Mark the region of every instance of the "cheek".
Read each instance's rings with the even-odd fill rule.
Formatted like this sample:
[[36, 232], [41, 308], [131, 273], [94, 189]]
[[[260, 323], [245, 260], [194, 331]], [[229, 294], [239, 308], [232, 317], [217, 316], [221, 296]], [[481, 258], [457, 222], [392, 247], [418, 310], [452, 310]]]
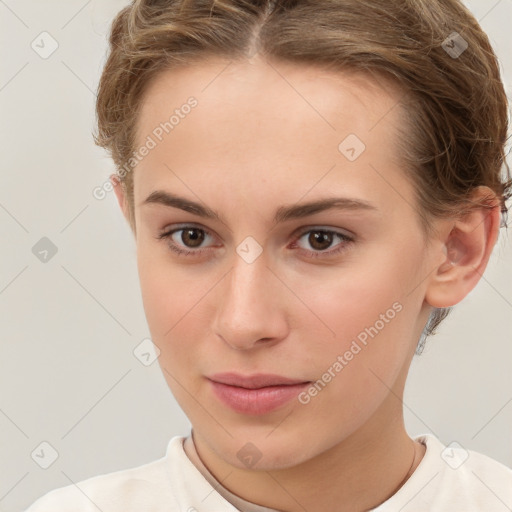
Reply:
[[[211, 271], [206, 269], [202, 271], [197, 267], [190, 267], [174, 264], [158, 250], [148, 250], [141, 247], [137, 254], [137, 263], [142, 297], [145, 314], [152, 337], [154, 343], [160, 348], [161, 354], [160, 360], [167, 365], [176, 366], [176, 360], [181, 365], [185, 366], [194, 361], [195, 346], [198, 345], [205, 332], [204, 306], [209, 300], [208, 296], [221, 276], [213, 275]], [[174, 340], [185, 340], [187, 343], [174, 343]]]
[[187, 267], [178, 265], [172, 262], [170, 254], [166, 256], [165, 241], [160, 245], [143, 240], [139, 240], [137, 251], [137, 264], [142, 296], [146, 314], [149, 323], [159, 330], [158, 335], [162, 335], [161, 329], [165, 333], [180, 318], [195, 295], [194, 288], [199, 287], [201, 278], [193, 278], [194, 271]]
[[[337, 425], [334, 431], [340, 432], [340, 424], [347, 435], [370, 417], [388, 395], [393, 388], [410, 354], [412, 327], [416, 313], [404, 300], [400, 285], [384, 273], [378, 277], [374, 271], [359, 279], [356, 272], [318, 287], [308, 303], [335, 335], [323, 328], [325, 335], [321, 338], [305, 334], [310, 346], [304, 347], [313, 355], [314, 383], [301, 398], [308, 416], [326, 422], [325, 410], [329, 410], [329, 425]], [[302, 331], [311, 333], [312, 329], [303, 322]]]
[[[316, 274], [297, 280], [294, 288], [315, 315], [303, 316], [301, 328], [304, 332], [321, 329], [322, 336], [310, 336], [310, 343], [317, 346], [311, 348], [317, 356], [315, 368], [320, 375], [331, 369], [331, 373], [341, 373], [339, 364], [332, 368], [339, 361], [338, 356], [342, 356], [343, 373], [360, 380], [361, 386], [376, 378], [369, 369], [391, 381], [409, 354], [416, 318], [422, 301], [410, 293], [416, 274], [414, 257], [404, 258], [399, 252], [388, 247], [386, 256], [372, 262], [363, 259], [346, 269], [332, 270], [330, 274]], [[350, 373], [344, 370], [351, 366]]]
[[407, 278], [404, 270], [395, 269], [386, 264], [369, 264], [362, 261], [345, 268], [338, 269], [334, 267], [295, 276], [290, 281], [290, 286], [309, 308], [313, 315], [303, 318], [312, 321], [316, 317], [319, 326], [323, 324], [325, 329], [326, 339], [345, 339], [354, 337], [366, 327], [372, 325], [380, 319], [380, 315], [391, 309], [390, 316], [394, 316], [393, 303], [398, 302], [402, 303], [405, 299], [403, 280]]

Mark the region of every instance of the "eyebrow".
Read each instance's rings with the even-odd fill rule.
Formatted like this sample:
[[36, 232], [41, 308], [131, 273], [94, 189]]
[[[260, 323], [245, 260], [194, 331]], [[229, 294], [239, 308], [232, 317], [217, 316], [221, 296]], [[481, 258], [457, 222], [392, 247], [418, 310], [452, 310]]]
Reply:
[[[290, 220], [306, 217], [327, 210], [334, 209], [356, 211], [356, 210], [377, 211], [378, 209], [373, 205], [360, 199], [340, 197], [330, 197], [305, 203], [281, 206], [276, 211], [274, 218], [274, 224]], [[199, 203], [162, 190], [155, 190], [140, 205], [153, 204], [158, 204], [179, 209], [201, 217], [216, 220], [223, 222], [219, 214], [210, 208]]]

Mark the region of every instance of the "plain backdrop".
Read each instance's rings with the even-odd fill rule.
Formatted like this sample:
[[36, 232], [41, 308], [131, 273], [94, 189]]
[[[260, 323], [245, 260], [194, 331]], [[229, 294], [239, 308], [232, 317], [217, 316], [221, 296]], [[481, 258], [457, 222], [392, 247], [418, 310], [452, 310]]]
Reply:
[[[97, 475], [142, 464], [163, 456], [170, 437], [189, 433], [190, 425], [168, 389], [157, 362], [145, 367], [133, 352], [149, 334], [141, 301], [134, 240], [111, 191], [103, 200], [93, 198], [92, 190], [106, 181], [115, 168], [105, 153], [93, 144], [95, 92], [105, 57], [106, 37], [112, 17], [127, 2], [118, 0], [0, 0], [0, 97], [1, 121], [0, 192], [0, 511], [21, 511], [46, 491]], [[505, 229], [482, 281], [447, 319], [437, 335], [429, 339], [423, 355], [414, 357], [404, 397], [406, 425], [410, 435], [432, 432], [446, 444], [455, 441], [512, 467], [512, 243]], [[472, 0], [467, 3], [488, 33], [500, 59], [509, 97], [512, 83], [512, 0]], [[48, 250], [46, 263], [36, 255]], [[57, 456], [48, 469], [41, 468]]]

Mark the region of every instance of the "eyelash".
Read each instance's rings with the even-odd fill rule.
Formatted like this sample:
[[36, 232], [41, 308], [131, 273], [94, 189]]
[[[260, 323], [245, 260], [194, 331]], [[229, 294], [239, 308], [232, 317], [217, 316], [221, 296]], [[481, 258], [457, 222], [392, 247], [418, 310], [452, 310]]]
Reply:
[[[342, 253], [347, 249], [347, 245], [353, 242], [354, 239], [343, 233], [331, 230], [316, 228], [310, 228], [301, 232], [293, 243], [295, 247], [296, 242], [302, 238], [306, 234], [313, 232], [318, 232], [335, 235], [341, 239], [342, 243], [339, 244], [337, 249], [329, 251], [308, 251], [301, 249], [299, 250], [308, 252], [307, 258], [331, 257]], [[193, 229], [201, 231], [210, 236], [212, 236], [208, 230], [192, 225], [186, 225], [160, 234], [156, 238], [160, 240], [167, 239], [169, 249], [181, 256], [199, 256], [208, 249], [186, 250], [182, 249], [173, 242], [171, 240], [173, 234], [188, 229]]]

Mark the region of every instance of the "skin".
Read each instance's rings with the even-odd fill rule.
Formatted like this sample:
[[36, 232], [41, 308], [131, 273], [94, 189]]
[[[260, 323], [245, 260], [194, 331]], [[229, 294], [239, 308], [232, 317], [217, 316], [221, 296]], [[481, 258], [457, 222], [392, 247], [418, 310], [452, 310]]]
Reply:
[[[134, 185], [137, 261], [144, 307], [153, 341], [161, 351], [159, 361], [169, 387], [193, 425], [193, 436], [198, 454], [211, 473], [230, 491], [249, 501], [284, 511], [321, 510], [362, 511], [376, 506], [392, 496], [423, 459], [425, 448], [408, 437], [403, 420], [402, 394], [415, 347], [432, 307], [456, 305], [475, 286], [485, 268], [498, 232], [499, 208], [476, 210], [462, 218], [435, 221], [435, 235], [427, 242], [417, 214], [414, 190], [400, 166], [398, 140], [400, 91], [358, 74], [326, 72], [316, 68], [268, 61], [257, 56], [251, 60], [229, 63], [219, 58], [159, 74], [146, 91], [137, 128], [139, 144], [173, 111], [193, 95], [199, 104], [135, 167]], [[307, 405], [295, 400], [270, 413], [255, 417], [235, 412], [217, 400], [206, 377], [218, 372], [234, 371], [241, 374], [270, 373], [316, 382], [367, 326], [371, 326], [396, 303], [401, 304], [401, 310]], [[335, 196], [353, 198], [370, 203], [375, 209], [329, 210], [275, 224], [271, 223], [278, 207]], [[196, 201], [218, 212], [222, 220], [213, 220], [160, 204], [142, 204], [154, 190], [163, 190]], [[367, 147], [352, 163], [337, 148], [349, 134], [355, 134]], [[184, 223], [207, 231], [199, 248], [180, 230], [170, 239], [158, 239], [159, 234], [184, 227]], [[250, 235], [263, 250], [251, 264], [238, 255], [235, 249]], [[250, 441], [262, 455], [256, 465], [247, 468], [236, 453]], [[320, 229], [341, 232], [354, 238], [350, 243], [338, 238], [317, 245], [310, 235]], [[117, 199], [127, 220], [130, 207], [122, 187], [113, 178]], [[168, 247], [171, 242], [183, 249], [204, 252], [190, 256], [177, 255]], [[482, 187], [475, 192], [477, 198], [491, 193]]]

